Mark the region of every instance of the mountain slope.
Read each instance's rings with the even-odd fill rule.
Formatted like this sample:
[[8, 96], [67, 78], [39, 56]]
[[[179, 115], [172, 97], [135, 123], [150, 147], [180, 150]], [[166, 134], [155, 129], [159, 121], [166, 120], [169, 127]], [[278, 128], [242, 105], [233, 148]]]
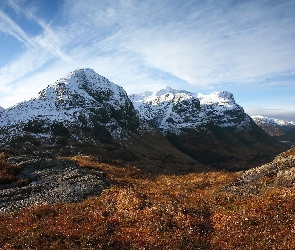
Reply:
[[207, 165], [211, 165], [218, 168], [237, 169], [246, 168], [257, 163], [258, 160], [262, 162], [270, 160], [274, 156], [287, 148], [275, 140], [262, 131], [235, 101], [233, 95], [226, 91], [213, 93], [209, 95], [197, 94], [181, 90], [176, 90], [169, 87], [159, 91], [147, 92], [130, 96], [135, 108], [137, 109], [142, 119], [147, 121], [152, 126], [159, 131], [177, 148], [182, 152], [190, 156], [201, 163]]
[[[69, 249], [272, 249], [281, 250], [294, 249], [295, 242], [294, 231], [294, 210], [295, 204], [294, 179], [295, 155], [294, 149], [275, 161], [280, 169], [276, 173], [269, 163], [267, 168], [258, 168], [256, 174], [249, 172], [230, 173], [222, 171], [182, 175], [178, 176], [158, 175], [149, 174], [135, 167], [123, 168], [119, 166], [97, 162], [95, 157], [76, 156], [69, 158], [81, 167], [92, 168], [92, 174], [99, 170], [105, 172], [112, 181], [112, 188], [106, 190], [99, 196], [90, 198], [83, 202], [66, 204], [62, 203], [37, 205], [13, 212], [0, 214], [0, 249], [22, 249], [24, 245], [28, 249], [54, 249], [58, 250]], [[245, 193], [247, 186], [251, 186], [255, 189], [249, 189], [250, 193]]]
[[268, 190], [275, 188], [282, 187], [289, 188], [294, 190], [295, 178], [295, 148], [292, 148], [276, 156], [274, 160], [268, 163], [246, 171], [236, 180], [224, 188], [224, 191], [235, 194], [241, 196], [251, 196], [263, 193]]
[[146, 92], [142, 94], [128, 96], [124, 89], [98, 74], [91, 69], [78, 69], [39, 92], [37, 97], [21, 103], [0, 112], [0, 147], [25, 153], [35, 151], [65, 155], [86, 154], [96, 155], [105, 160], [113, 159], [122, 162], [132, 162], [156, 172], [177, 173], [192, 171], [204, 171], [209, 169], [205, 165], [221, 168], [233, 169], [247, 168], [257, 163], [257, 160], [266, 161], [285, 149], [281, 144], [274, 140], [255, 124], [252, 120], [235, 101], [232, 94], [225, 91], [205, 95], [169, 88], [155, 92]]
[[[137, 128], [139, 124], [139, 120], [137, 115], [133, 108], [132, 104], [123, 88], [113, 83], [89, 69], [81, 69], [70, 73], [68, 76], [59, 80], [53, 85], [49, 86], [40, 92], [37, 98], [26, 101], [6, 110], [0, 118], [0, 127], [15, 128], [9, 132], [18, 134], [20, 128], [29, 132], [34, 132], [46, 134], [52, 134], [56, 130], [61, 130], [68, 131], [70, 127], [76, 126], [90, 130], [91, 134], [95, 136], [95, 129], [99, 128], [104, 131], [106, 137], [119, 137], [124, 131], [124, 129], [133, 130]], [[71, 130], [72, 135], [80, 137], [79, 132]], [[53, 128], [59, 126], [62, 128]]]
[[286, 121], [273, 118], [271, 118], [260, 116], [252, 116], [252, 118], [258, 126], [259, 126], [270, 135], [279, 140], [291, 146], [295, 146], [295, 122], [293, 121]]

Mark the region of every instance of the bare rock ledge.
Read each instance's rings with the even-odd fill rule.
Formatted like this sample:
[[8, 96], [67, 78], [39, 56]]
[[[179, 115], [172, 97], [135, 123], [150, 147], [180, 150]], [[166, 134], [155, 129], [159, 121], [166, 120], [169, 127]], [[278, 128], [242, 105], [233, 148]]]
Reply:
[[12, 211], [33, 205], [42, 204], [65, 203], [80, 202], [90, 197], [99, 195], [102, 191], [110, 186], [110, 182], [104, 173], [96, 170], [79, 167], [75, 162], [66, 159], [46, 158], [39, 158], [27, 156], [19, 156], [7, 159], [8, 162], [13, 163], [22, 167], [21, 172], [17, 175], [18, 181], [8, 184], [0, 185], [0, 213], [12, 212]]

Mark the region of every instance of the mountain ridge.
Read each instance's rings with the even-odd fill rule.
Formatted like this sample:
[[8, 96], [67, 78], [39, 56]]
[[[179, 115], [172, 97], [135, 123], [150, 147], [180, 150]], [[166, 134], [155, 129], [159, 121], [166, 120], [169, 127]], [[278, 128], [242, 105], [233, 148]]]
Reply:
[[208, 166], [220, 168], [247, 168], [259, 159], [266, 161], [286, 148], [271, 138], [253, 122], [241, 106], [236, 103], [232, 94], [226, 91], [213, 93], [208, 95], [196, 94], [183, 90], [176, 90], [169, 87], [159, 91], [147, 91], [142, 94], [128, 95], [124, 89], [98, 74], [94, 70], [86, 68], [76, 70], [40, 91], [37, 97], [20, 103], [0, 112], [0, 146], [4, 148], [12, 148], [25, 151], [41, 150], [61, 154], [98, 154], [106, 158], [117, 159], [136, 162], [145, 166], [155, 165], [154, 171], [167, 171], [173, 173], [173, 164], [179, 165], [178, 170], [185, 169], [195, 171], [207, 170]]
[[251, 116], [251, 117], [254, 121], [266, 123], [271, 124], [275, 124], [280, 126], [284, 126], [293, 125], [295, 126], [295, 121], [288, 121], [280, 119], [273, 118], [267, 117], [261, 115], [257, 115], [255, 116]]
[[252, 118], [257, 125], [261, 127], [264, 131], [278, 140], [283, 142], [291, 146], [292, 148], [295, 144], [295, 121], [288, 121], [272, 118], [266, 117], [259, 115], [257, 116], [252, 116]]
[[176, 90], [169, 87], [158, 91], [149, 91], [138, 94], [128, 95], [133, 102], [134, 107], [138, 110], [141, 117], [160, 129], [165, 133], [165, 131], [172, 131], [176, 133], [180, 132], [182, 128], [191, 128], [195, 129], [199, 127], [203, 127], [209, 123], [213, 123], [218, 126], [225, 127], [236, 127], [237, 129], [246, 128], [250, 123], [250, 117], [244, 112], [243, 108], [236, 103], [232, 94], [226, 91], [210, 93], [209, 95], [197, 94], [183, 90]]

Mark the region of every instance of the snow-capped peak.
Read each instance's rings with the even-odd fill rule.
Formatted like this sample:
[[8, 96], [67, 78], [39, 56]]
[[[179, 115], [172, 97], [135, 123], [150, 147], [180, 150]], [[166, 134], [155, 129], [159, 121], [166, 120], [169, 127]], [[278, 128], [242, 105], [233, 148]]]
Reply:
[[173, 131], [177, 133], [183, 128], [195, 128], [201, 126], [203, 126], [212, 121], [219, 126], [226, 127], [231, 127], [236, 126], [239, 128], [248, 126], [250, 120], [249, 116], [244, 113], [244, 111], [235, 101], [232, 94], [226, 91], [220, 92], [215, 92], [209, 95], [197, 94], [182, 90], [176, 90], [169, 87], [158, 91], [151, 91], [140, 94], [130, 95], [130, 98], [133, 102], [134, 107], [139, 111], [140, 116], [144, 119], [152, 122], [156, 126], [165, 131]]
[[179, 93], [190, 93], [190, 92], [182, 90], [177, 90], [172, 88], [168, 86], [164, 89], [162, 89], [158, 91], [146, 91], [142, 93], [138, 94], [131, 94], [130, 97], [135, 100], [138, 101], [147, 101], [150, 99], [152, 99], [163, 96], [169, 96], [169, 94], [175, 95]]
[[168, 86], [166, 88], [158, 91], [152, 92], [157, 96], [165, 95], [169, 94], [173, 94], [175, 95], [179, 93], [190, 93], [190, 92], [183, 90], [177, 90], [172, 88]]
[[198, 93], [197, 97], [198, 97], [201, 103], [201, 104], [205, 104], [207, 105], [212, 104], [216, 104], [220, 106], [225, 106], [229, 107], [235, 105], [236, 105], [236, 103], [233, 97], [233, 93], [232, 95], [231, 93], [226, 91], [221, 91], [223, 92], [214, 92], [208, 95], [204, 95], [200, 93]]
[[0, 126], [24, 126], [29, 122], [40, 120], [48, 127], [55, 123], [61, 123], [66, 127], [74, 126], [78, 127], [85, 126], [92, 128], [99, 126], [106, 126], [107, 130], [112, 134], [120, 134], [125, 127], [130, 127], [135, 128], [138, 120], [138, 117], [128, 96], [123, 88], [111, 82], [91, 69], [80, 69], [72, 72], [65, 77], [58, 80], [55, 83], [40, 91], [37, 97], [27, 101], [18, 104], [2, 112], [0, 119]]
[[255, 116], [251, 116], [252, 119], [257, 123], [271, 124], [274, 125], [283, 126], [294, 125], [295, 127], [295, 121], [287, 121], [279, 119], [272, 118], [266, 117], [259, 115]]
[[[98, 74], [93, 70], [88, 68], [76, 70], [70, 73], [65, 77], [57, 80], [55, 84], [49, 86], [45, 89], [40, 92], [37, 99], [51, 99], [63, 104], [65, 101], [70, 108], [72, 104], [76, 105], [77, 103], [75, 100], [78, 96], [84, 100], [80, 100], [88, 107], [93, 106], [95, 102], [99, 101], [100, 102], [104, 101], [114, 105], [115, 109], [120, 109], [121, 104], [120, 100], [127, 98], [127, 95], [123, 88], [113, 83], [106, 78]], [[107, 93], [107, 96], [102, 97], [101, 94], [103, 92]]]

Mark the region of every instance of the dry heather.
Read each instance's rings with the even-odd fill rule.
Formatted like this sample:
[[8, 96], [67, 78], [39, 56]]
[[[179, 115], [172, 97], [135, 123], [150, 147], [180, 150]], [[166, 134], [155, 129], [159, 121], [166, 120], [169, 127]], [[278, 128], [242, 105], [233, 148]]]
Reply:
[[124, 167], [117, 165], [98, 163], [97, 159], [89, 157], [73, 157], [81, 166], [90, 167], [104, 171], [112, 180], [113, 184], [111, 188], [103, 192], [101, 196], [89, 199], [81, 203], [46, 205], [31, 207], [13, 213], [0, 215], [0, 249], [170, 249], [294, 249], [295, 243], [295, 191], [286, 187], [280, 187], [269, 189], [260, 195], [245, 198], [230, 192], [221, 192], [222, 187], [231, 183], [239, 176], [235, 173], [219, 172], [199, 173], [177, 176], [157, 175], [150, 175], [135, 167]]
[[21, 168], [22, 167], [11, 164], [7, 163], [1, 159], [2, 158], [4, 157], [3, 154], [0, 154], [0, 181], [0, 185], [2, 184], [6, 184], [17, 180], [16, 175], [20, 172]]

